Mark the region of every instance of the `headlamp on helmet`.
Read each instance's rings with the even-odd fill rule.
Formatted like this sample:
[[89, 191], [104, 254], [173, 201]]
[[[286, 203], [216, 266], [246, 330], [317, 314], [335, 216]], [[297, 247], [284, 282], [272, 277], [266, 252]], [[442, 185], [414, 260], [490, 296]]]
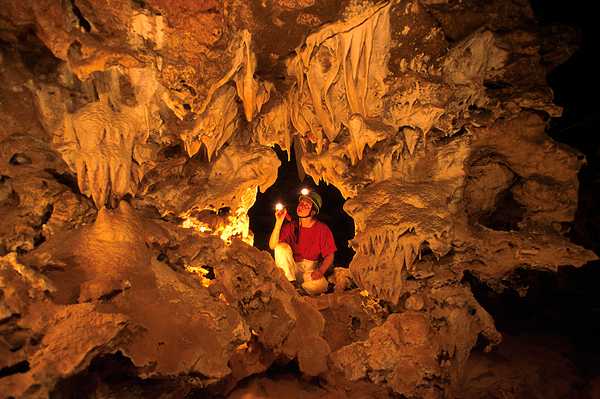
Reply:
[[304, 188], [301, 190], [301, 194], [299, 197], [299, 201], [304, 198], [310, 200], [313, 205], [314, 210], [315, 208], [316, 214], [318, 214], [322, 206], [322, 198], [317, 192], [309, 190], [308, 188]]

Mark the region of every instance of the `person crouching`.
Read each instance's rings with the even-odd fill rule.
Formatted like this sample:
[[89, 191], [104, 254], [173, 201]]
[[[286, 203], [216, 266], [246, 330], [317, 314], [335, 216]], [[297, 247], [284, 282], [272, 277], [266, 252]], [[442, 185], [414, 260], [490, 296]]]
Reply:
[[317, 295], [326, 291], [328, 287], [328, 281], [323, 277], [333, 262], [336, 247], [332, 232], [326, 224], [315, 218], [322, 206], [322, 200], [320, 195], [314, 191], [308, 191], [304, 189], [298, 200], [298, 204], [296, 209], [298, 220], [291, 220], [285, 208], [275, 211], [275, 224], [269, 240], [269, 246], [274, 252], [275, 263], [284, 273], [288, 280], [303, 288], [309, 295]]

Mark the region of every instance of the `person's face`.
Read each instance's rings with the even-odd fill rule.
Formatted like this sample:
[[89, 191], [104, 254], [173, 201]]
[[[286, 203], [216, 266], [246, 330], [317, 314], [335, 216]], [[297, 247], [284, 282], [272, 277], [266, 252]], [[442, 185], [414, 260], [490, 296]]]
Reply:
[[297, 208], [297, 213], [299, 217], [307, 217], [309, 216], [312, 209], [312, 202], [306, 198], [302, 198], [299, 202]]

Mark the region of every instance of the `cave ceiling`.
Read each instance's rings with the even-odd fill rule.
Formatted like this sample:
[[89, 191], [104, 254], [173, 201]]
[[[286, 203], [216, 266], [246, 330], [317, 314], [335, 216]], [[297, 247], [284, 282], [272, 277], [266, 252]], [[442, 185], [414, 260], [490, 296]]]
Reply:
[[[229, 390], [242, 378], [265, 371], [277, 358], [296, 359], [303, 374], [325, 378], [329, 387], [341, 386], [418, 397], [440, 397], [456, 392], [469, 354], [480, 336], [492, 347], [502, 340], [491, 317], [477, 302], [461, 277], [467, 272], [494, 286], [509, 284], [503, 279], [517, 269], [557, 270], [562, 265], [582, 266], [597, 255], [568, 241], [567, 230], [577, 210], [578, 174], [585, 156], [547, 136], [548, 121], [561, 115], [545, 76], [573, 53], [570, 30], [552, 37], [564, 39], [550, 50], [527, 1], [367, 0], [140, 0], [5, 1], [0, 10], [0, 256], [0, 370], [27, 363], [27, 370], [0, 378], [0, 388], [16, 397], [44, 397], [64, 379], [85, 371], [96, 357], [119, 352], [130, 360], [140, 378], [184, 379], [185, 386]], [[350, 244], [356, 253], [344, 277], [352, 279], [358, 290], [337, 293], [329, 300], [299, 296], [265, 253], [254, 248], [248, 213], [259, 194], [275, 184], [280, 163], [274, 145], [294, 156], [302, 173], [339, 189], [356, 231]], [[363, 322], [352, 334], [335, 320], [340, 313]]]

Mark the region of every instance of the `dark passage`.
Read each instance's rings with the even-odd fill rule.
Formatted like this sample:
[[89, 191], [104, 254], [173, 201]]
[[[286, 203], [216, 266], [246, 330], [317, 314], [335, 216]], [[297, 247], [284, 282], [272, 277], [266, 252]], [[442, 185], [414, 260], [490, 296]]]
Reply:
[[540, 337], [562, 337], [572, 345], [566, 353], [582, 375], [586, 378], [592, 378], [600, 374], [600, 342], [597, 338], [600, 334], [600, 297], [597, 293], [597, 283], [600, 279], [600, 261], [590, 263], [579, 269], [567, 266], [560, 268], [557, 273], [552, 272], [520, 269], [506, 277], [503, 281], [510, 287], [503, 290], [495, 290], [480, 281], [476, 276], [469, 273], [465, 273], [465, 281], [469, 283], [477, 301], [493, 316], [499, 332], [513, 336], [528, 335]]
[[[594, 261], [580, 268], [564, 265], [557, 273], [532, 270], [518, 270], [502, 279], [508, 288], [500, 289], [484, 284], [474, 275], [466, 274], [465, 279], [471, 286], [476, 299], [492, 316], [499, 331], [514, 336], [531, 334], [538, 337], [551, 336], [565, 338], [573, 346], [566, 353], [587, 382], [600, 374], [600, 299], [598, 287], [600, 280], [600, 261]], [[554, 68], [548, 67], [548, 81], [554, 91], [556, 104], [564, 107], [562, 118], [550, 119], [548, 134], [555, 140], [575, 148], [585, 155], [587, 162], [580, 171], [578, 208], [568, 236], [574, 242], [600, 254], [600, 213], [597, 208], [600, 203], [600, 137], [597, 133], [600, 117], [596, 97], [600, 87], [595, 59], [598, 50], [596, 14], [591, 9], [593, 3], [575, 3], [567, 7], [563, 3], [534, 0], [532, 6], [540, 24], [550, 30], [554, 24], [565, 24], [576, 28], [579, 48], [567, 62]]]
[[303, 187], [314, 189], [320, 194], [323, 200], [323, 206], [317, 218], [328, 225], [334, 234], [337, 250], [333, 266], [348, 266], [355, 252], [349, 246], [349, 242], [354, 236], [354, 221], [342, 208], [345, 201], [338, 189], [333, 186], [322, 183], [317, 185], [311, 177], [307, 176], [304, 181], [300, 181], [293, 149], [291, 161], [286, 158], [288, 153], [275, 146], [276, 152], [282, 164], [279, 169], [277, 182], [262, 194], [258, 193], [256, 204], [249, 210], [250, 226], [255, 235], [254, 242], [255, 247], [264, 250], [269, 250], [268, 242], [274, 223], [274, 207], [277, 202], [281, 202], [287, 206], [288, 212], [295, 216], [298, 195]]

